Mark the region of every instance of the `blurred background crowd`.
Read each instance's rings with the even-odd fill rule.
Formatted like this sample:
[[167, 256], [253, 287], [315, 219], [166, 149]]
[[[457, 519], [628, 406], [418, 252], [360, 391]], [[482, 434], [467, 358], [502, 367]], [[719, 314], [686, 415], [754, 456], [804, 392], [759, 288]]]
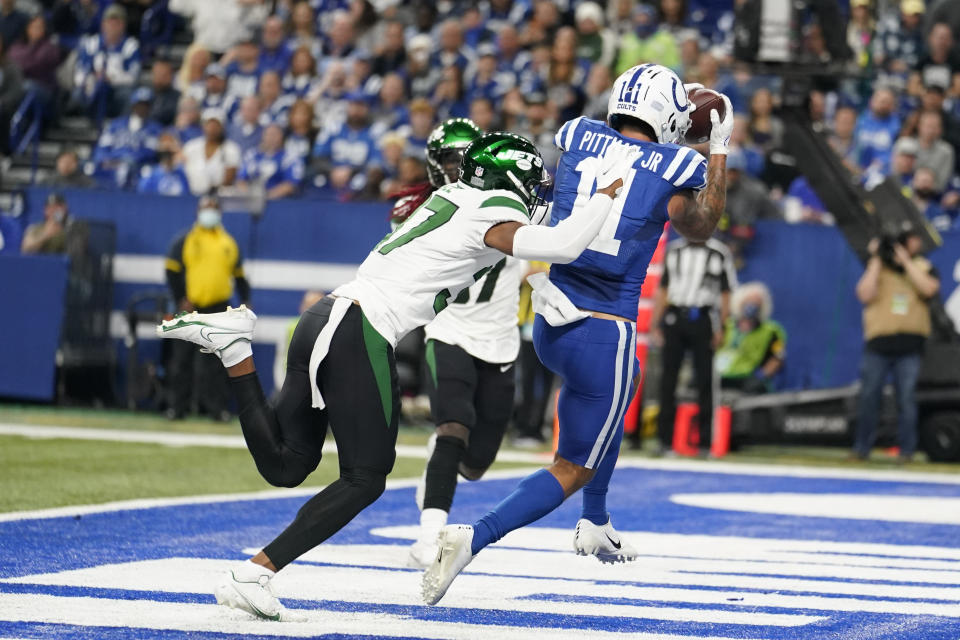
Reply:
[[[558, 126], [580, 114], [603, 119], [612, 78], [638, 62], [653, 60], [675, 69], [687, 82], [698, 82], [728, 94], [738, 115], [730, 171], [729, 213], [723, 227], [735, 247], [749, 241], [751, 224], [760, 216], [830, 224], [833, 218], [781, 151], [784, 126], [778, 116], [781, 77], [757, 75], [733, 60], [734, 4], [727, 0], [611, 0], [604, 4], [563, 0], [490, 0], [485, 2], [365, 0], [1, 0], [0, 21], [3, 55], [0, 85], [0, 131], [5, 152], [20, 152], [18, 131], [37, 113], [44, 127], [49, 168], [28, 175], [59, 186], [92, 186], [172, 195], [205, 193], [221, 185], [262, 188], [269, 199], [323, 194], [341, 199], [378, 199], [425, 178], [424, 147], [431, 128], [447, 117], [469, 116], [483, 129], [507, 129], [535, 140], [550, 167], [559, 154], [551, 140]], [[960, 51], [953, 42], [960, 27], [960, 10], [948, 0], [929, 6], [922, 0], [852, 0], [842, 9], [850, 15], [847, 38], [854, 53], [850, 79], [817, 85], [808, 97], [810, 117], [849, 166], [867, 185], [893, 174], [939, 230], [955, 227], [960, 203], [955, 157], [960, 140]], [[819, 24], [802, 25], [804, 56], [810, 62], [830, 61]], [[17, 153], [7, 160], [6, 182], [17, 179]], [[90, 137], [64, 135], [64, 125]], [[6, 138], [13, 117], [13, 140]]]
[[[723, 374], [723, 389], [754, 382], [753, 392], [771, 391], [785, 359], [786, 331], [771, 318], [770, 292], [758, 285], [753, 302], [737, 298], [735, 272], [742, 274], [761, 219], [844, 228], [844, 211], [829, 211], [798, 167], [787, 140], [798, 103], [815, 132], [822, 133], [855, 180], [868, 189], [891, 179], [937, 231], [960, 230], [960, 181], [956, 160], [960, 142], [960, 7], [958, 0], [842, 0], [837, 3], [851, 57], [832, 59], [836, 38], [813, 17], [791, 25], [791, 64], [777, 68], [747, 64], [737, 50], [755, 0], [487, 0], [482, 2], [367, 0], [0, 0], [0, 196], [38, 184], [46, 199], [42, 214], [8, 250], [21, 248], [23, 253], [64, 252], [74, 219], [61, 190], [93, 209], [120, 207], [127, 194], [202, 197], [217, 192], [227, 200], [252, 196], [240, 208], [255, 214], [242, 242], [222, 233], [212, 245], [217, 256], [230, 244], [215, 291], [250, 299], [239, 256], [253, 258], [272, 241], [270, 259], [332, 260], [333, 246], [290, 256], [290, 220], [275, 236], [257, 234], [266, 200], [383, 201], [427, 180], [425, 153], [429, 132], [449, 117], [469, 117], [483, 130], [508, 130], [534, 141], [551, 171], [560, 155], [553, 136], [564, 122], [582, 115], [603, 120], [613, 79], [634, 65], [651, 60], [674, 69], [686, 83], [697, 82], [728, 95], [736, 113], [727, 168], [727, 204], [716, 236], [730, 251], [721, 250], [728, 302], [696, 303], [719, 308], [730, 326], [712, 326], [701, 346], [737, 364]], [[186, 302], [175, 284], [186, 269], [181, 235], [165, 261], [174, 303], [179, 309], [225, 306], [224, 295]], [[538, 439], [552, 381], [545, 379], [536, 400], [525, 398], [531, 417], [517, 421], [519, 434]], [[669, 298], [664, 280], [654, 315], [652, 347], [661, 348], [660, 316], [683, 303]], [[153, 227], [133, 241], [122, 238], [128, 253], [158, 254]], [[201, 199], [196, 228], [220, 228], [220, 201], [206, 207]], [[683, 350], [663, 349], [675, 359], [661, 395], [672, 395]], [[734, 357], [758, 328], [763, 339], [748, 363]], [[146, 281], [136, 260], [117, 267], [128, 283]], [[190, 412], [185, 392], [167, 408], [174, 418]], [[745, 274], [783, 289], [784, 273]], [[271, 280], [273, 288], [303, 290], [286, 275]], [[794, 309], [779, 317], [812, 334]], [[815, 68], [829, 70], [792, 84], [790, 76]], [[11, 224], [0, 215], [0, 252]], [[673, 274], [673, 293], [696, 290], [696, 283], [682, 286]], [[257, 307], [289, 315], [292, 304]], [[309, 205], [294, 212], [300, 220], [317, 210]], [[207, 413], [228, 418], [222, 401]], [[115, 295], [114, 306], [127, 304], [125, 289]], [[118, 332], [101, 322], [104, 341]], [[656, 266], [650, 289], [655, 290], [662, 267]], [[137, 333], [129, 302], [130, 337]], [[104, 288], [103, 303], [110, 309], [110, 289]], [[839, 283], [851, 299], [853, 286]], [[712, 399], [701, 397], [704, 414]]]

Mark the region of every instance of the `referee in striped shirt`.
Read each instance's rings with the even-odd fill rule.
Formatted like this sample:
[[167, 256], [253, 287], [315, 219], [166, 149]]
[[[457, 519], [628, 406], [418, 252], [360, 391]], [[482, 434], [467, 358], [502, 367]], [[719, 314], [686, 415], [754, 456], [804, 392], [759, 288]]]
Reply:
[[699, 442], [701, 457], [709, 451], [712, 433], [713, 399], [713, 354], [723, 336], [723, 327], [729, 311], [730, 291], [738, 286], [731, 251], [722, 242], [712, 239], [700, 243], [681, 238], [668, 245], [661, 282], [655, 298], [652, 322], [654, 343], [661, 345], [662, 361], [658, 431], [661, 453], [671, 452], [676, 408], [676, 389], [679, 371], [687, 351], [692, 352], [699, 406]]

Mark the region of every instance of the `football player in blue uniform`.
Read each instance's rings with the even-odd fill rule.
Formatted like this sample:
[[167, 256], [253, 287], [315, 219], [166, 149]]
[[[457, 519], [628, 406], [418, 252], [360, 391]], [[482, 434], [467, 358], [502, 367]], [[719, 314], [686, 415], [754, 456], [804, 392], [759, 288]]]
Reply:
[[456, 576], [479, 551], [511, 531], [535, 521], [557, 508], [569, 496], [583, 487], [583, 516], [578, 523], [574, 543], [577, 553], [595, 555], [605, 562], [632, 560], [635, 556], [612, 527], [606, 509], [606, 491], [619, 451], [625, 411], [634, 390], [636, 315], [640, 291], [649, 263], [667, 221], [679, 232], [694, 241], [705, 241], [712, 234], [725, 206], [725, 173], [727, 149], [733, 125], [733, 111], [727, 98], [725, 118], [712, 111], [709, 162], [693, 149], [681, 146], [694, 108], [687, 98], [687, 89], [674, 72], [660, 65], [644, 64], [628, 70], [616, 80], [610, 96], [607, 123], [581, 117], [563, 124], [554, 141], [563, 151], [557, 170], [551, 222], [555, 225], [594, 194], [600, 155], [612, 144], [625, 144], [639, 150], [640, 157], [635, 161], [599, 234], [577, 260], [565, 265], [554, 265], [548, 276], [533, 277], [535, 320], [534, 339], [539, 358], [565, 381], [559, 397], [560, 437], [554, 464], [525, 478], [508, 497], [473, 525], [449, 525], [440, 531], [438, 556], [422, 577], [423, 598], [429, 605], [438, 602]]

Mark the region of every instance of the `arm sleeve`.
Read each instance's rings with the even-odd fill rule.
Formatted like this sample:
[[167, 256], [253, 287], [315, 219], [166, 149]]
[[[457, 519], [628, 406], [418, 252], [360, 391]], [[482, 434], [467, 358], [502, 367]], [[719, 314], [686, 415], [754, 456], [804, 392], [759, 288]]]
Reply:
[[243, 265], [243, 259], [239, 252], [233, 273], [235, 280], [237, 294], [241, 302], [245, 304], [249, 303], [251, 294], [251, 286], [245, 276]]
[[586, 248], [600, 230], [613, 204], [613, 200], [605, 195], [595, 193], [585, 205], [574, 209], [568, 217], [552, 227], [526, 225], [515, 232], [513, 243], [513, 255], [519, 259], [536, 260], [565, 264], [575, 260]]
[[167, 257], [165, 264], [166, 279], [176, 303], [186, 297], [185, 276], [185, 269], [182, 261], [182, 257], [185, 235], [177, 238], [174, 242]]

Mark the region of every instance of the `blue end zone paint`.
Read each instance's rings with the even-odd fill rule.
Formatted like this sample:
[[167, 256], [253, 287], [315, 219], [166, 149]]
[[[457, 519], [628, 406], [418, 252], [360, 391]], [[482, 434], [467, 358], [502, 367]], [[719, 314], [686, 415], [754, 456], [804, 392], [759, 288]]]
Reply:
[[[947, 484], [745, 475], [623, 468], [615, 473], [608, 501], [614, 521], [619, 529], [666, 533], [814, 540], [960, 548], [958, 526], [760, 514], [684, 506], [672, 503], [669, 496], [684, 493], [737, 492], [845, 493], [866, 495], [959, 497], [960, 486]], [[132, 510], [75, 517], [0, 523], [0, 579], [131, 561], [177, 557], [241, 559], [241, 549], [265, 544], [291, 520], [306, 498], [295, 497]], [[726, 610], [762, 613], [799, 613], [824, 616], [825, 620], [797, 627], [777, 627], [621, 618], [586, 615], [593, 603], [660, 606], [683, 610], [715, 609], [723, 605], [592, 598], [586, 584], [583, 596], [549, 596], [538, 599], [571, 603], [571, 614], [561, 615], [502, 610], [437, 608], [330, 600], [286, 602], [294, 608], [387, 613], [416, 619], [548, 628], [612, 629], [650, 633], [797, 640], [813, 637], [954, 640], [960, 637], [960, 622], [957, 618], [736, 606], [733, 602]], [[341, 544], [393, 544], [409, 542], [370, 535], [373, 528], [416, 523], [418, 518], [412, 488], [388, 490], [380, 500], [330, 541]], [[67, 625], [0, 622], [0, 637], [124, 640], [151, 637], [221, 640], [229, 634], [78, 627]], [[0, 593], [42, 594], [209, 604], [213, 598], [207, 593], [181, 594], [78, 587], [1, 584]], [[518, 480], [492, 480], [460, 484], [450, 522], [472, 522], [512, 490]], [[571, 529], [579, 516], [578, 496], [534, 525]], [[736, 588], [724, 590], [755, 594], [765, 590]], [[791, 590], [788, 594], [845, 597]], [[664, 559], [654, 548], [638, 550]], [[682, 587], [714, 592], [718, 587]], [[808, 584], [825, 578], [802, 576]], [[890, 584], [852, 579], [850, 583]], [[862, 600], [896, 599], [855, 596]], [[325, 565], [314, 563], [319, 574]]]

